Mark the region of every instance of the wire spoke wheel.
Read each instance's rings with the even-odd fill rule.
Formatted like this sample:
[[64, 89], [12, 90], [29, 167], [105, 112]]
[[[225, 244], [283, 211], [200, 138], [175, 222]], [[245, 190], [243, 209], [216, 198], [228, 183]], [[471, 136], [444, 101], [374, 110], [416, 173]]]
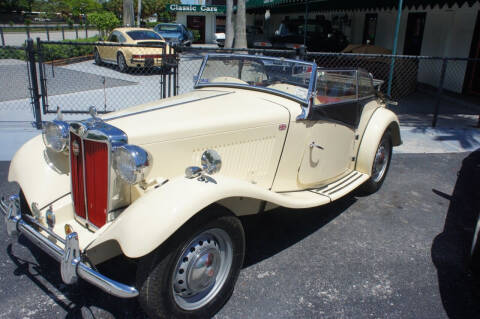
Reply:
[[172, 277], [172, 288], [175, 301], [179, 307], [185, 310], [193, 310], [201, 308], [212, 300], [216, 296], [223, 286], [228, 276], [232, 265], [233, 257], [232, 241], [229, 235], [223, 229], [215, 228], [203, 232], [196, 236], [185, 248], [176, 263], [175, 270]]

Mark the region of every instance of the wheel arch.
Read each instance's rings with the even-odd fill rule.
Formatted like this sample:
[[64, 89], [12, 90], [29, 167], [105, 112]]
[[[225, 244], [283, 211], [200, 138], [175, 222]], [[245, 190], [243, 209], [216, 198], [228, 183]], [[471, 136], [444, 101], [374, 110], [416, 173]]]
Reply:
[[212, 207], [220, 206], [231, 214], [236, 216], [257, 213], [264, 206], [264, 202], [271, 202], [279, 206], [296, 207], [300, 208], [302, 203], [285, 198], [281, 195], [247, 182], [223, 176], [213, 176], [212, 181], [207, 182], [179, 177], [171, 180], [163, 186], [148, 192], [139, 198], [123, 211], [119, 217], [89, 245], [89, 250], [110, 240], [117, 241], [124, 255], [130, 258], [138, 258], [146, 255], [157, 248], [186, 223], [199, 214], [203, 214], [207, 210]]
[[369, 122], [361, 140], [357, 155], [357, 159], [355, 169], [360, 172], [366, 174], [371, 175], [372, 166], [376, 150], [381, 139], [384, 133], [388, 130], [391, 135], [392, 141], [392, 146], [398, 146], [402, 144], [399, 122], [397, 116], [390, 110], [383, 108], [379, 108], [372, 116]]

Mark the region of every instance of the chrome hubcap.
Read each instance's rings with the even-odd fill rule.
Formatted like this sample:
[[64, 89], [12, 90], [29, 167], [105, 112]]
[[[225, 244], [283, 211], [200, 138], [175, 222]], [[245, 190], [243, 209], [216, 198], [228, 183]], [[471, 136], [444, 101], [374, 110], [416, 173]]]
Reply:
[[178, 306], [186, 310], [194, 310], [200, 308], [213, 299], [222, 287], [228, 276], [233, 261], [232, 244], [230, 237], [225, 231], [215, 228], [204, 232], [195, 237], [186, 247], [183, 252], [176, 265], [172, 280], [174, 298]]
[[388, 163], [390, 154], [389, 151], [389, 144], [388, 140], [382, 140], [377, 150], [374, 161], [372, 173], [372, 177], [374, 181], [375, 182], [379, 182], [383, 177], [386, 171], [386, 170]]

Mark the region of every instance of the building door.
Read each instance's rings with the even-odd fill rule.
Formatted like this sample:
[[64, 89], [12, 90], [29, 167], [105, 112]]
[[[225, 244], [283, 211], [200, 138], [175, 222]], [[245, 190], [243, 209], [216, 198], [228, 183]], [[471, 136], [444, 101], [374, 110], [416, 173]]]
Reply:
[[404, 49], [404, 55], [420, 55], [423, 38], [424, 29], [426, 16], [426, 12], [416, 12], [408, 14], [407, 27], [405, 38]]
[[370, 44], [372, 45], [375, 44], [375, 40], [377, 21], [378, 16], [376, 12], [371, 14], [366, 14], [365, 17], [364, 31], [362, 44]]
[[187, 16], [187, 28], [191, 30], [194, 34], [194, 43], [205, 43], [205, 16]]
[[[468, 94], [480, 95], [480, 63], [479, 59], [474, 61], [470, 61], [467, 68], [465, 86], [465, 92]], [[470, 58], [480, 59], [480, 10], [477, 15], [477, 19], [475, 29], [473, 36], [470, 54]]]

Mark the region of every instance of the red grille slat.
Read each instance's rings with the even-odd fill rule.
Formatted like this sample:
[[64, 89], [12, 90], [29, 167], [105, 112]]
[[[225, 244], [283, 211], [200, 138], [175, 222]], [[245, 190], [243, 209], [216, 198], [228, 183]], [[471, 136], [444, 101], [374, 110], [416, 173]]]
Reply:
[[108, 145], [105, 143], [88, 140], [84, 140], [85, 164], [85, 178], [87, 198], [88, 216], [88, 220], [97, 227], [101, 227], [106, 223], [108, 202], [108, 174], [109, 170], [108, 153]]
[[109, 168], [108, 144], [104, 142], [100, 142], [84, 139], [72, 132], [70, 134], [70, 153], [71, 175], [72, 193], [73, 203], [76, 215], [86, 220], [97, 227], [102, 227], [106, 222], [107, 218], [109, 177]]
[[[75, 212], [79, 216], [86, 219], [85, 198], [84, 191], [83, 156], [83, 148], [81, 138], [71, 132], [70, 137], [70, 150], [71, 172], [72, 194]], [[74, 154], [74, 143], [77, 143], [78, 147], [78, 154]]]

